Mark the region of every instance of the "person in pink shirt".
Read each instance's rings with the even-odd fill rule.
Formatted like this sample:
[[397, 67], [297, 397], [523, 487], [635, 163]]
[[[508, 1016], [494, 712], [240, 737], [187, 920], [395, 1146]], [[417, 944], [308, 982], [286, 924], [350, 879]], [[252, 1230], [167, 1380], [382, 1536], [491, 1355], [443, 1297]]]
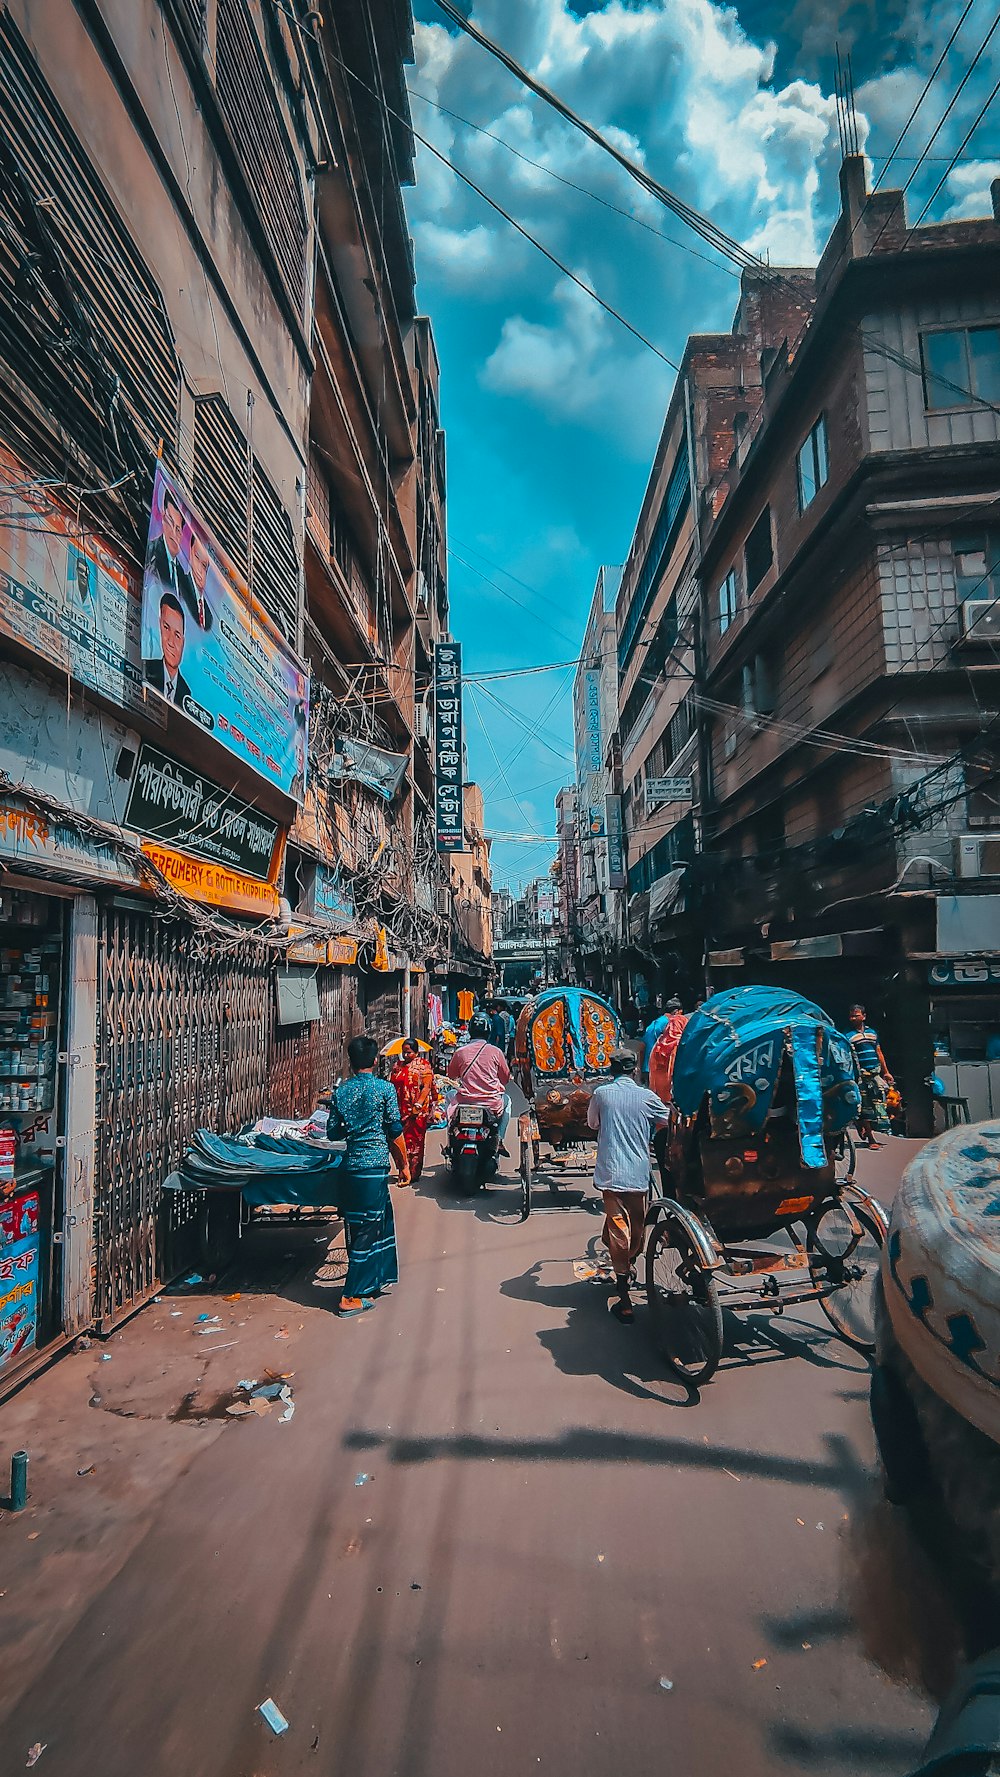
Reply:
[[502, 1051], [489, 1041], [490, 1020], [485, 1014], [476, 1013], [470, 1023], [468, 1040], [457, 1049], [448, 1068], [449, 1078], [458, 1083], [458, 1090], [448, 1111], [449, 1122], [458, 1104], [482, 1105], [496, 1112], [500, 1116], [499, 1137], [499, 1152], [506, 1156], [508, 1152], [503, 1143], [511, 1115], [511, 1102], [506, 1090], [511, 1076], [506, 1058]]

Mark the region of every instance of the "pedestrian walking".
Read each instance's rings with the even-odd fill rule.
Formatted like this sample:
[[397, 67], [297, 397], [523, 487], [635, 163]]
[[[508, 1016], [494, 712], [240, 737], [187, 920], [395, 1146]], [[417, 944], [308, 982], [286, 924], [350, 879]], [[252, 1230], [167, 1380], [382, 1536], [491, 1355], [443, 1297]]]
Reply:
[[918, 1684], [943, 1706], [916, 1777], [986, 1777], [1000, 1770], [1000, 1220], [996, 1215], [996, 1180], [1000, 1173], [1000, 1121], [952, 1129], [926, 1145], [909, 1166], [894, 1201], [876, 1304], [877, 1343], [870, 1407], [881, 1461], [868, 1504], [853, 1508], [854, 1612], [867, 1652], [892, 1678]]
[[389, 1190], [390, 1154], [400, 1187], [410, 1185], [409, 1164], [395, 1087], [373, 1073], [379, 1046], [367, 1035], [358, 1035], [346, 1047], [353, 1076], [332, 1090], [328, 1124], [328, 1138], [346, 1141], [346, 1153], [339, 1196], [348, 1255], [348, 1270], [338, 1311], [343, 1316], [354, 1316], [372, 1307], [377, 1296], [387, 1293], [399, 1278], [393, 1214]]
[[859, 1137], [871, 1149], [885, 1145], [876, 1139], [877, 1134], [891, 1135], [887, 1104], [887, 1089], [895, 1083], [888, 1069], [881, 1049], [877, 1030], [867, 1024], [865, 1008], [858, 1003], [850, 1009], [849, 1028], [845, 1034], [851, 1047], [857, 1069], [861, 1101], [860, 1111], [856, 1121]]
[[423, 1168], [426, 1132], [431, 1119], [434, 1097], [434, 1073], [413, 1038], [403, 1040], [398, 1064], [391, 1075], [391, 1084], [396, 1090], [404, 1140], [409, 1162], [411, 1183], [420, 1178]]
[[683, 1012], [680, 1000], [675, 998], [667, 1002], [667, 1022], [654, 1043], [648, 1062], [649, 1086], [668, 1105], [671, 1099], [673, 1071], [678, 1046], [689, 1016]]
[[[653, 1049], [658, 1038], [666, 1028], [669, 1021], [670, 1011], [664, 1011], [660, 1001], [656, 998], [648, 1009], [649, 1020], [644, 1032], [643, 1070], [647, 1078]], [[676, 1009], [680, 1010], [680, 1001], [672, 1002], [671, 1006], [676, 1005]]]
[[605, 1207], [604, 1237], [615, 1273], [617, 1297], [611, 1310], [626, 1325], [634, 1320], [630, 1289], [635, 1263], [642, 1248], [651, 1172], [650, 1145], [654, 1130], [668, 1123], [668, 1108], [656, 1094], [634, 1079], [637, 1059], [632, 1049], [617, 1048], [610, 1057], [611, 1080], [595, 1088], [588, 1109], [588, 1125], [598, 1131], [595, 1183], [602, 1193]]

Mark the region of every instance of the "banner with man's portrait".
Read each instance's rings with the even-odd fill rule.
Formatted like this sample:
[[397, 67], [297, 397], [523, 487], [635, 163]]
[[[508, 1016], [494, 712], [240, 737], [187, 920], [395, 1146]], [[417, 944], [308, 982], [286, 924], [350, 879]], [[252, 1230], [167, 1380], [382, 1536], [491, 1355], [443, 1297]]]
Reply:
[[246, 584], [215, 535], [174, 479], [158, 464], [154, 484], [143, 585], [142, 656], [145, 685], [162, 700], [176, 707], [243, 763], [301, 803], [304, 797], [308, 738], [309, 682], [307, 670]]

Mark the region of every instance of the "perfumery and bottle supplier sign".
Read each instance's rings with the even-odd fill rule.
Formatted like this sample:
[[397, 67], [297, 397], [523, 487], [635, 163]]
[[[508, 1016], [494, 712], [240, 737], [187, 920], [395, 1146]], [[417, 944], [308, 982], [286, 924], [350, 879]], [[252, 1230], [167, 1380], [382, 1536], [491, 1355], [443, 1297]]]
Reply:
[[434, 649], [434, 693], [435, 707], [434, 726], [436, 849], [440, 854], [466, 850], [463, 811], [463, 760], [461, 644], [453, 642], [437, 642]]
[[272, 880], [282, 830], [278, 823], [188, 767], [160, 752], [157, 748], [143, 744], [133, 775], [124, 820], [125, 827], [143, 836], [205, 856], [260, 881]]

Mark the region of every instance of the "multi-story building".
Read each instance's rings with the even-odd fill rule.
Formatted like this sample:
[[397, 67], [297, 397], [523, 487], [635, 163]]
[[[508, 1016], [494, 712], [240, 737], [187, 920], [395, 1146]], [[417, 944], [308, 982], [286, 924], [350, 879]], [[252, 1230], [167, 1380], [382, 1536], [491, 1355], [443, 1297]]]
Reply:
[[622, 571], [620, 566], [603, 565], [598, 572], [574, 683], [573, 700], [574, 746], [576, 769], [578, 899], [573, 936], [579, 978], [600, 990], [611, 990], [613, 948], [621, 942], [625, 881], [622, 856], [612, 855], [621, 849], [621, 799], [617, 794], [618, 678], [615, 609]]
[[555, 799], [558, 852], [554, 868], [559, 888], [554, 930], [558, 956], [557, 967], [558, 980], [575, 981], [575, 945], [579, 896], [578, 865], [578, 815], [576, 786], [572, 785], [559, 789]]
[[628, 865], [628, 919], [622, 935], [633, 989], [640, 1001], [647, 990], [678, 990], [689, 998], [701, 983], [702, 942], [684, 869], [699, 845], [698, 716], [693, 691], [699, 647], [699, 565], [702, 532], [720, 498], [719, 486], [737, 432], [746, 427], [761, 401], [763, 354], [800, 329], [811, 307], [812, 273], [793, 269], [777, 275], [746, 276], [731, 334], [691, 336], [685, 349], [622, 576], [617, 600], [618, 746]]
[[343, 1038], [364, 1018], [387, 1035], [405, 1022], [403, 991], [447, 922], [416, 895], [426, 841], [429, 771], [414, 747], [418, 682], [435, 629], [447, 622], [443, 561], [444, 467], [432, 339], [414, 312], [414, 276], [400, 188], [412, 177], [410, 131], [369, 98], [373, 84], [403, 120], [411, 19], [405, 0], [378, 0], [298, 25], [293, 12], [234, 0], [11, 1], [0, 16], [0, 200], [5, 246], [0, 273], [0, 675], [7, 715], [2, 726], [0, 1116], [20, 1141], [15, 1208], [38, 1265], [30, 1303], [11, 1333], [0, 1307], [0, 1383], [18, 1375], [34, 1349], [96, 1321], [108, 1328], [190, 1258], [201, 1215], [182, 1195], [161, 1203], [161, 1183], [196, 1126], [232, 1129], [263, 1111], [300, 1111], [341, 1071]]
[[450, 899], [452, 913], [447, 956], [437, 958], [438, 990], [445, 1004], [446, 1015], [457, 1016], [459, 994], [473, 994], [481, 1001], [485, 998], [492, 980], [494, 943], [493, 898], [490, 863], [491, 842], [485, 836], [483, 793], [478, 783], [466, 782], [462, 790], [466, 850], [450, 854]]
[[913, 1128], [926, 1127], [929, 1107], [923, 1087], [936, 1051], [979, 1114], [1000, 1098], [986, 1054], [991, 1031], [1000, 1027], [1000, 951], [999, 836], [1000, 673], [994, 641], [1000, 610], [1000, 532], [991, 521], [1000, 503], [1000, 181], [993, 184], [995, 218], [910, 227], [903, 193], [866, 191], [863, 159], [854, 157], [841, 170], [842, 211], [816, 272], [814, 312], [807, 328], [767, 365], [759, 423], [730, 464], [723, 503], [704, 541], [702, 564], [708, 759], [712, 776], [710, 958], [714, 983], [776, 978], [812, 993], [840, 1018], [862, 997], [906, 1088]]

